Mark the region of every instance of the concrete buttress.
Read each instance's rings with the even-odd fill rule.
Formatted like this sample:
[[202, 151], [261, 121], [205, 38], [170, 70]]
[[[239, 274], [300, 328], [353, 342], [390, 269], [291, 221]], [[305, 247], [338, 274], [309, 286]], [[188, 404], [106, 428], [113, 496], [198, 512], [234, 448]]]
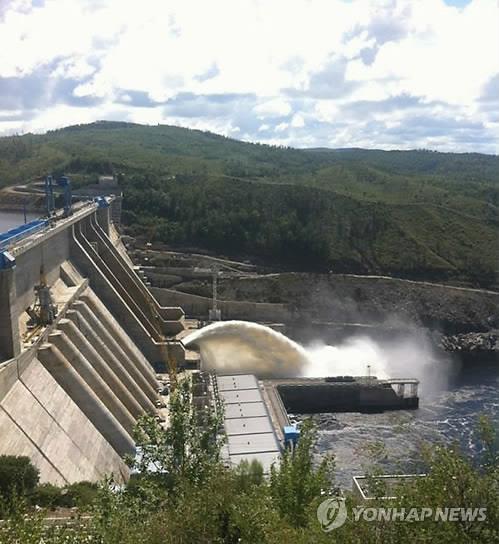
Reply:
[[[101, 370], [101, 375], [108, 385], [113, 390], [135, 419], [146, 412], [136, 400], [121, 379], [113, 369], [113, 367], [121, 366], [119, 362], [112, 360], [114, 356], [106, 347], [94, 329], [92, 329], [84, 317], [75, 310], [69, 310], [65, 315], [84, 336], [93, 349], [99, 356], [104, 365]], [[122, 368], [120, 374], [123, 375], [126, 371]]]
[[[130, 436], [98, 397], [55, 345], [51, 344], [44, 344], [38, 351], [38, 358], [43, 365], [85, 414], [120, 456], [133, 453], [136, 449]], [[57, 335], [63, 333], [53, 333]]]
[[[66, 319], [61, 319], [58, 324], [58, 328], [64, 333], [67, 344], [73, 343], [75, 349], [74, 352], [75, 357], [79, 354], [88, 365], [82, 365], [82, 369], [88, 377], [87, 382], [96, 392], [98, 391], [100, 397], [113, 414], [120, 422], [130, 435], [135, 425], [136, 420], [128, 410], [117, 394], [117, 381], [110, 380], [110, 370], [108, 366], [81, 332], [75, 327], [74, 323]], [[65, 350], [60, 348], [63, 354]]]
[[[99, 349], [104, 349], [107, 355], [107, 359], [112, 369], [120, 378], [143, 409], [149, 412], [154, 412], [155, 407], [152, 401], [157, 399], [157, 394], [149, 385], [148, 390], [143, 390], [139, 385], [137, 378], [140, 374], [126, 356], [119, 348], [115, 341], [103, 326], [101, 321], [97, 319], [84, 302], [79, 301], [72, 306], [84, 318], [97, 334], [101, 341]], [[109, 353], [112, 355], [110, 358]]]

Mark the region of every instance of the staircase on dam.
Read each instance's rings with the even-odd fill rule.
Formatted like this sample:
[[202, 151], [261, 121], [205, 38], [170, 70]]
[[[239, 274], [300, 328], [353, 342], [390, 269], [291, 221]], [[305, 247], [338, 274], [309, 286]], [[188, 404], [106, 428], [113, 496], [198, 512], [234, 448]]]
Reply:
[[[0, 454], [27, 455], [40, 471], [40, 480], [60, 485], [85, 480], [96, 481], [111, 473], [117, 481], [126, 481], [129, 472], [122, 456], [135, 453], [133, 430], [139, 416], [148, 413], [155, 414], [158, 400], [158, 385], [154, 368], [161, 363], [165, 345], [180, 367], [185, 361], [185, 350], [178, 338], [184, 329], [182, 308], [160, 306], [134, 271], [124, 252], [111, 220], [112, 201], [79, 205], [72, 216], [52, 221], [15, 239], [0, 241]], [[38, 302], [35, 286], [42, 284], [48, 287], [56, 315], [45, 325], [32, 323], [33, 306]]]

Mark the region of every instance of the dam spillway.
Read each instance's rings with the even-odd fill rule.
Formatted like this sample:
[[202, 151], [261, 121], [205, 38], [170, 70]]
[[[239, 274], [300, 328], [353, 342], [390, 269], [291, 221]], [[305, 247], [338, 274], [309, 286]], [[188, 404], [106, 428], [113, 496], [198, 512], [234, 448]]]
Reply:
[[339, 412], [382, 412], [386, 410], [417, 409], [419, 402], [417, 390], [419, 380], [411, 379], [378, 380], [375, 376], [358, 377], [344, 376], [325, 378], [271, 378], [259, 379], [253, 374], [223, 374], [212, 372], [207, 380], [211, 385], [214, 397], [224, 406], [222, 410], [226, 439], [226, 443], [222, 453], [224, 460], [230, 465], [237, 465], [243, 461], [259, 461], [265, 472], [269, 473], [271, 465], [279, 462], [280, 454], [293, 434], [297, 440], [297, 430], [291, 415]]
[[[182, 308], [161, 306], [156, 302], [134, 270], [111, 219], [113, 202], [111, 198], [104, 201], [82, 203], [76, 207], [72, 216], [39, 222], [33, 229], [0, 239], [0, 454], [28, 456], [40, 471], [40, 481], [62, 485], [83, 480], [97, 481], [112, 473], [117, 481], [127, 480], [128, 469], [122, 459], [123, 455], [134, 452], [133, 427], [142, 414], [155, 413], [159, 387], [154, 369], [163, 359], [164, 344], [181, 367], [186, 351], [176, 337], [184, 329]], [[48, 324], [32, 326], [31, 320], [40, 282], [48, 288], [55, 311]]]

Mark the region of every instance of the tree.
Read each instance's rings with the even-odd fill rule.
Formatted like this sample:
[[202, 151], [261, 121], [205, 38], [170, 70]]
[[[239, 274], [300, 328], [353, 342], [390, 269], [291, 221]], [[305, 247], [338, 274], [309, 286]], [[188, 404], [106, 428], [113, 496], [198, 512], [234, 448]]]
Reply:
[[32, 494], [39, 480], [39, 470], [33, 465], [28, 457], [24, 456], [20, 456], [0, 455], [0, 495], [3, 499], [8, 501], [13, 495], [28, 495]]
[[194, 408], [191, 403], [191, 386], [189, 378], [182, 378], [171, 394], [169, 404], [169, 423], [166, 429], [151, 415], [143, 416], [139, 422], [135, 433], [138, 455], [133, 459], [129, 459], [129, 463], [133, 470], [141, 474], [142, 478], [156, 480], [170, 490], [181, 480], [200, 485], [218, 463], [222, 441], [220, 434], [221, 414], [215, 413], [208, 408]]
[[305, 421], [300, 430], [300, 436], [297, 446], [293, 451], [288, 449], [284, 452], [279, 466], [273, 466], [271, 470], [270, 483], [270, 493], [278, 509], [291, 525], [298, 527], [305, 527], [309, 519], [309, 506], [320, 498], [322, 494], [328, 494], [332, 489], [334, 465], [334, 458], [326, 456], [316, 469], [313, 464], [312, 450], [316, 437], [316, 433], [311, 422]]

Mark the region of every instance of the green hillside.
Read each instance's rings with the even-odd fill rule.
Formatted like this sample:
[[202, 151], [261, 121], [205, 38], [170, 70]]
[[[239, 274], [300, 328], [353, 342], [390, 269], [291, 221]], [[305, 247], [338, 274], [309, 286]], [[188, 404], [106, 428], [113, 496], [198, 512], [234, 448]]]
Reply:
[[487, 286], [496, 284], [499, 259], [499, 157], [476, 154], [456, 154], [425, 151], [332, 150], [322, 149], [300, 150], [240, 142], [210, 133], [168, 126], [146, 126], [115, 122], [101, 122], [88, 125], [74, 126], [45, 134], [0, 138], [0, 186], [32, 180], [49, 172], [70, 174], [77, 185], [94, 182], [99, 174], [118, 172], [125, 192], [124, 219], [130, 230], [170, 244], [208, 249], [228, 255], [256, 257], [272, 265], [300, 270], [372, 273], [383, 273], [422, 279], [464, 281]]

